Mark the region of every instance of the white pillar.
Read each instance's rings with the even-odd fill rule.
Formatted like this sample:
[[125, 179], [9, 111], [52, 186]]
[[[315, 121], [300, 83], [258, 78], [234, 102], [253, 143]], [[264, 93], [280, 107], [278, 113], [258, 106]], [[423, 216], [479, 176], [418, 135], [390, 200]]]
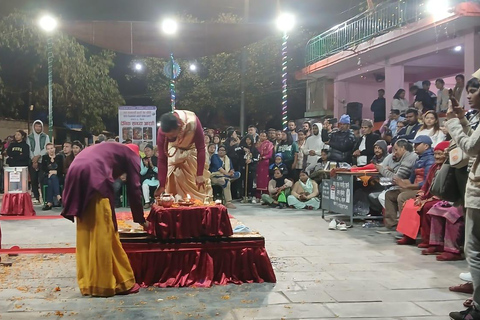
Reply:
[[385, 89], [386, 109], [386, 113], [387, 117], [390, 112], [391, 108], [391, 104], [394, 96], [398, 89], [404, 89], [408, 95], [409, 88], [404, 88], [405, 83], [404, 80], [404, 65], [387, 65], [385, 68]]

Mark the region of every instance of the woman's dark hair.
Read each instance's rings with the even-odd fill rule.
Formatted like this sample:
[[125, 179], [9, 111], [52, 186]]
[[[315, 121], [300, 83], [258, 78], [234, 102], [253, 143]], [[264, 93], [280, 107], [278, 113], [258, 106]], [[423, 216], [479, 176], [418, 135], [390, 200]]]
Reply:
[[404, 93], [406, 91], [403, 89], [399, 89], [395, 94], [393, 98], [394, 99], [400, 99], [400, 94]]
[[208, 144], [212, 143], [212, 138], [207, 134], [205, 134], [204, 137], [208, 137]]
[[75, 140], [74, 142], [73, 140], [72, 146], [76, 146], [80, 148], [82, 151], [84, 147], [83, 145], [79, 140]]
[[[431, 110], [430, 110], [426, 112], [425, 113], [423, 116], [424, 120], [428, 114], [433, 114], [436, 121], [436, 122], [433, 127], [434, 132], [432, 133], [434, 134], [440, 130], [439, 118], [437, 113], [435, 111]], [[427, 128], [424, 122], [420, 129], [418, 130], [420, 131]]]
[[215, 146], [216, 148], [217, 145], [213, 143], [209, 143], [207, 149], [211, 147], [211, 146]]
[[224, 149], [226, 152], [226, 146], [222, 144], [220, 146], [219, 144], [217, 151], [221, 149]]
[[462, 79], [464, 82], [465, 78], [463, 74], [459, 74], [455, 76], [455, 80], [458, 78]]
[[473, 78], [469, 80], [466, 85], [466, 88], [467, 92], [470, 87], [478, 89], [480, 88], [480, 83], [479, 79], [475, 78]]
[[281, 144], [292, 145], [293, 143], [293, 138], [290, 131], [286, 130], [284, 131], [282, 131], [286, 134], [287, 138], [285, 142], [283, 141], [282, 140]]
[[169, 112], [162, 115], [160, 119], [161, 124], [161, 128], [164, 133], [167, 133], [172, 131], [178, 128], [178, 120], [176, 116], [172, 113]]
[[[245, 145], [247, 148], [252, 147], [256, 144], [255, 143], [254, 139], [252, 135], [246, 135], [245, 140]], [[247, 142], [246, 141], [248, 138], [251, 142], [251, 146], [248, 146]]]
[[22, 140], [20, 141], [25, 142], [27, 135], [25, 131], [21, 130], [17, 130], [16, 132], [19, 132], [21, 134], [22, 138]]

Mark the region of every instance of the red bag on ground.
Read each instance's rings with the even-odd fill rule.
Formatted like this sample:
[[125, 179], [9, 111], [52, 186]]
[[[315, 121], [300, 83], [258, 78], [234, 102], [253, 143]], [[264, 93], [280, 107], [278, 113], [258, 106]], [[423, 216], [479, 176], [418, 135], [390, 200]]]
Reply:
[[415, 199], [408, 199], [405, 203], [403, 210], [401, 212], [400, 218], [397, 227], [397, 231], [415, 240], [419, 232], [420, 224], [420, 216], [418, 213], [419, 207], [414, 205]]

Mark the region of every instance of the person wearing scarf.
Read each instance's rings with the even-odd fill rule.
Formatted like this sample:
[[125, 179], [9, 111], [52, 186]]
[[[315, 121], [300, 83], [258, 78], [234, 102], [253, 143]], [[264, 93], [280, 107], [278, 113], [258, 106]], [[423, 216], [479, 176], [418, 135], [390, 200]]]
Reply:
[[268, 188], [269, 194], [263, 194], [261, 199], [263, 204], [280, 209], [286, 207], [287, 202], [287, 198], [290, 193], [293, 182], [290, 180], [285, 178], [285, 175], [282, 174], [282, 170], [278, 167], [273, 168], [273, 176], [269, 183]]
[[292, 190], [291, 195], [288, 196], [287, 201], [289, 206], [297, 209], [301, 209], [314, 210], [319, 209], [320, 205], [318, 184], [314, 181], [309, 178], [308, 174], [304, 170], [300, 174], [300, 180], [296, 182]]

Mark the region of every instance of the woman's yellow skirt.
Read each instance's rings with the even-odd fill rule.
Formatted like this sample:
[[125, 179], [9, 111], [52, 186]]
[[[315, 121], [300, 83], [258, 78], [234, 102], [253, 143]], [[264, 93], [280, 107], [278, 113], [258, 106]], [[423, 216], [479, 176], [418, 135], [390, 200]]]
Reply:
[[115, 229], [112, 219], [112, 213], [109, 198], [103, 198], [100, 194], [96, 194], [91, 200], [86, 210], [81, 217], [77, 219], [76, 255], [77, 269], [77, 279], [82, 295], [88, 295], [106, 297], [130, 290], [135, 284], [134, 274], [127, 256], [121, 244], [118, 233]]

